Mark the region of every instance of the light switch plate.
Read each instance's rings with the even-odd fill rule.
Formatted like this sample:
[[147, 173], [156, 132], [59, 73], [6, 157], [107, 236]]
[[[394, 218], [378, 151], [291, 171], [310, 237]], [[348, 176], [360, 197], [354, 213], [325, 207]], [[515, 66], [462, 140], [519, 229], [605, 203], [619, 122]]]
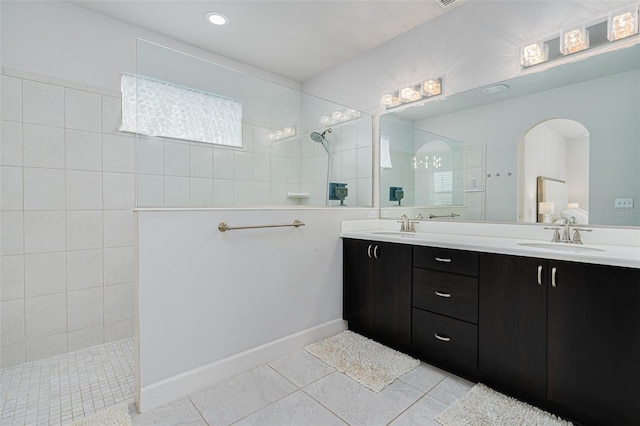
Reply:
[[614, 208], [633, 208], [633, 198], [615, 198]]

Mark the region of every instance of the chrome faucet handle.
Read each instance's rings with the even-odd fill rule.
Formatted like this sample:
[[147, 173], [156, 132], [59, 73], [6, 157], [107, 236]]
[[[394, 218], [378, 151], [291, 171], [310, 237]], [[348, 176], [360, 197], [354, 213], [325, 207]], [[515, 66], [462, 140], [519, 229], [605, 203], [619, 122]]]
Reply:
[[410, 221], [409, 230], [411, 232], [416, 232], [415, 225], [420, 222], [417, 220], [412, 220], [414, 221]]
[[592, 232], [592, 229], [580, 228], [574, 228], [574, 233], [573, 237], [572, 242], [578, 244], [583, 244], [581, 237], [580, 231], [587, 232]]
[[545, 227], [542, 229], [547, 229], [554, 230], [553, 237], [551, 241], [552, 242], [560, 242], [561, 240], [560, 238], [559, 227]]
[[414, 218], [419, 221], [420, 220], [424, 219], [423, 215], [421, 213], [417, 213], [416, 217]]
[[399, 221], [398, 219], [397, 222], [398, 223], [402, 224], [401, 225], [400, 231], [407, 231], [409, 219], [408, 218], [405, 214], [402, 214]]

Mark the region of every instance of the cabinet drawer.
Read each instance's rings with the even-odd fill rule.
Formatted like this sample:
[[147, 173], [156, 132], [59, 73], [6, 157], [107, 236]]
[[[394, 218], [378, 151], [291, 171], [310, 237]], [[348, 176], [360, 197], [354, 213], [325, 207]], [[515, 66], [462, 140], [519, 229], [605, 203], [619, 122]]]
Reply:
[[413, 268], [413, 306], [477, 324], [478, 320], [478, 279], [474, 277], [424, 269]]
[[412, 347], [426, 360], [460, 369], [466, 372], [475, 372], [477, 368], [477, 351], [478, 345], [477, 326], [466, 322], [414, 308], [413, 310]]
[[425, 268], [445, 272], [461, 274], [471, 276], [478, 276], [478, 253], [451, 249], [414, 246], [413, 263], [414, 267]]

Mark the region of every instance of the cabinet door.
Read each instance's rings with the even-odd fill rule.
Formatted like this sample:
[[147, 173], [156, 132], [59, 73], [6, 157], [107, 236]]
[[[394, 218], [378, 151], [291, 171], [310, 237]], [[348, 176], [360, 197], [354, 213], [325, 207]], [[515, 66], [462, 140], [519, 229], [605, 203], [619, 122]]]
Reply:
[[374, 315], [375, 333], [381, 342], [400, 349], [406, 349], [410, 347], [411, 339], [411, 314], [412, 246], [392, 243], [375, 243], [377, 248], [374, 249], [375, 277], [376, 275], [374, 294]]
[[636, 424], [640, 421], [640, 398], [638, 388], [640, 381], [640, 269], [636, 269], [553, 261], [549, 265], [555, 269], [554, 286], [550, 282], [548, 300], [549, 335], [548, 342], [548, 399], [574, 413], [577, 420], [587, 423]]
[[348, 328], [353, 331], [367, 336], [372, 337], [374, 326], [374, 259], [373, 255], [374, 243], [368, 241], [343, 239], [343, 317], [348, 323]]
[[480, 373], [487, 381], [496, 383], [515, 392], [536, 400], [543, 400], [546, 394], [547, 328], [547, 288], [545, 280], [547, 260], [482, 253], [480, 257], [479, 272], [479, 340], [478, 365]]

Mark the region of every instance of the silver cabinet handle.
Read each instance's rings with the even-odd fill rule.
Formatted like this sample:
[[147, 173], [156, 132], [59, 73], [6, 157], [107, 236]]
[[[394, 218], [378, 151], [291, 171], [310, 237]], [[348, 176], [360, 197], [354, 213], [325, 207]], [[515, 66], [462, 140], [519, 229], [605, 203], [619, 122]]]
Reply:
[[451, 340], [451, 338], [447, 336], [440, 335], [441, 334], [437, 333], [438, 332], [434, 333], [434, 337], [439, 340], [442, 341], [446, 342], [450, 342]]
[[538, 285], [542, 285], [542, 281], [541, 277], [543, 268], [542, 265], [539, 265], [537, 271], [537, 281]]
[[377, 259], [378, 259], [378, 251], [379, 247], [377, 244], [374, 249], [374, 258]]
[[556, 267], [553, 267], [552, 270], [552, 287], [556, 288], [557, 287], [556, 282]]
[[452, 260], [449, 258], [443, 258], [435, 257], [435, 260], [439, 262], [447, 263], [451, 263]]
[[435, 294], [440, 297], [446, 298], [450, 298], [452, 295], [450, 293], [446, 293], [440, 292], [436, 290], [435, 289]]
[[373, 257], [371, 255], [371, 249], [372, 245], [371, 244], [368, 246], [367, 253], [369, 258]]

